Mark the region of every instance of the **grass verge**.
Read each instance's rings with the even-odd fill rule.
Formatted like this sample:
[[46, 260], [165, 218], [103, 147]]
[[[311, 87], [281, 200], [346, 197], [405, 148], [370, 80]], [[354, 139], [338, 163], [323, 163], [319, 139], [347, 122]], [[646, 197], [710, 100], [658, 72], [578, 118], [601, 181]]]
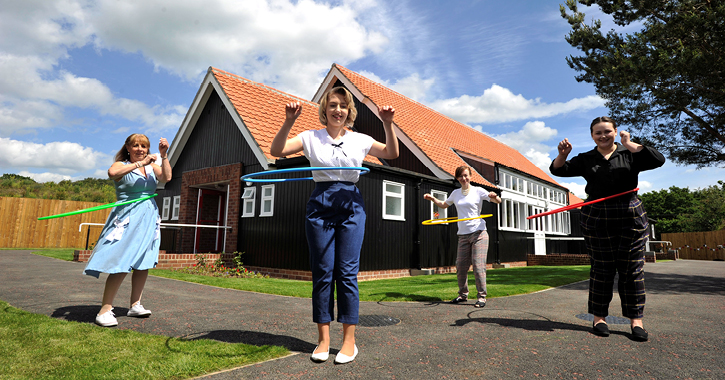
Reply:
[[145, 334], [127, 330], [100, 328], [89, 324], [65, 321], [23, 311], [0, 300], [0, 378], [7, 379], [183, 379], [220, 370], [258, 362], [287, 355], [289, 351], [283, 347], [269, 346], [256, 346], [239, 343], [228, 343], [205, 339], [184, 339]]
[[[589, 266], [560, 266], [554, 267], [534, 266], [528, 267], [497, 269], [487, 271], [487, 291], [490, 298], [530, 293], [588, 279], [589, 275]], [[360, 301], [401, 301], [438, 302], [455, 298], [458, 292], [456, 274], [431, 275], [359, 282]], [[312, 282], [269, 278], [224, 278], [186, 274], [168, 270], [153, 269], [149, 273], [155, 276], [225, 288], [296, 297], [311, 298]], [[475, 279], [472, 272], [469, 272], [468, 279], [470, 292], [475, 292]]]

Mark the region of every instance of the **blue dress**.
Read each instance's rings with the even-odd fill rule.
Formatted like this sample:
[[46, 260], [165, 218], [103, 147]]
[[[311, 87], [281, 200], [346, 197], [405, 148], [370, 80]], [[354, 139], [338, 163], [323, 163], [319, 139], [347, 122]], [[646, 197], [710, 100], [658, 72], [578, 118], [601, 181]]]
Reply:
[[[86, 267], [83, 273], [98, 278], [101, 273], [128, 273], [134, 270], [147, 270], [155, 267], [158, 261], [160, 238], [160, 217], [155, 199], [151, 198], [146, 200], [115, 207], [111, 210], [100, 236]], [[122, 177], [121, 181], [114, 181], [118, 201], [124, 201], [131, 200], [154, 194], [158, 183], [151, 165], [145, 167], [147, 177], [143, 176], [138, 168]]]

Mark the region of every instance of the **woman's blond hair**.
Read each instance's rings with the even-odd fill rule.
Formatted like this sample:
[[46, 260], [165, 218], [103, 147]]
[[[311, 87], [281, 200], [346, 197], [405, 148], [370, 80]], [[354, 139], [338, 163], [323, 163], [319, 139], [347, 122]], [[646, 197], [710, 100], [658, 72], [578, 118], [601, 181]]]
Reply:
[[322, 125], [327, 125], [327, 119], [326, 110], [330, 94], [338, 94], [343, 96], [347, 105], [348, 114], [344, 124], [351, 128], [357, 115], [357, 112], [352, 94], [344, 87], [334, 87], [325, 94], [321, 100], [319, 107], [319, 119]]

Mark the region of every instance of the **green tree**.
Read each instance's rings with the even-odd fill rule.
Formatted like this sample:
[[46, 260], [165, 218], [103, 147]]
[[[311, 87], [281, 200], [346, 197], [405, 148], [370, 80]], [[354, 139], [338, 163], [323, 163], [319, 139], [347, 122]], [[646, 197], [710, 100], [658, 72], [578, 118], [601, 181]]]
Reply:
[[725, 228], [725, 183], [722, 181], [718, 181], [719, 186], [711, 186], [697, 192], [695, 196], [696, 200], [696, 206], [694, 212], [693, 223], [691, 227], [692, 231], [713, 231]]
[[654, 221], [656, 233], [691, 232], [713, 231], [725, 228], [725, 182], [718, 180], [718, 185], [692, 191], [687, 188], [671, 187], [667, 190], [654, 191], [642, 194], [640, 196], [650, 219]]
[[112, 180], [108, 179], [87, 178], [79, 181], [74, 181], [64, 180], [57, 183], [53, 182], [37, 183], [33, 179], [15, 174], [5, 174], [0, 177], [0, 196], [5, 197], [14, 197], [67, 200], [96, 202], [101, 203], [110, 203], [116, 201], [115, 190]]
[[655, 224], [655, 230], [657, 234], [662, 233], [684, 232], [689, 229], [691, 223], [690, 219], [696, 207], [696, 202], [692, 194], [688, 188], [681, 188], [673, 186], [666, 190], [654, 191], [642, 194], [640, 196], [649, 217]]
[[[583, 56], [571, 56], [567, 58], [568, 65], [578, 72], [577, 80], [593, 84], [614, 118], [622, 125], [628, 125], [641, 142], [656, 147], [677, 164], [691, 164], [699, 168], [710, 166], [725, 166], [725, 2], [712, 0], [566, 0], [566, 6], [560, 6], [561, 14], [573, 28], [566, 37], [567, 42], [582, 52]], [[587, 25], [584, 14], [578, 10], [577, 3], [588, 6], [596, 5], [619, 26], [641, 26], [640, 30], [627, 35], [612, 30], [603, 35], [599, 19]]]

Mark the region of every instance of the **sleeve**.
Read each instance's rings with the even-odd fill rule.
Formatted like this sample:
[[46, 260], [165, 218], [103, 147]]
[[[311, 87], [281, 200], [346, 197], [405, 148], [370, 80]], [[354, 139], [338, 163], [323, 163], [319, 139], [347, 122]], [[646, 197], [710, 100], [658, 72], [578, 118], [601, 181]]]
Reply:
[[634, 153], [632, 154], [633, 160], [633, 164], [638, 171], [644, 171], [653, 169], [663, 166], [666, 160], [663, 155], [659, 151], [654, 148], [644, 146], [640, 152]]
[[549, 169], [552, 174], [561, 177], [570, 177], [583, 176], [584, 172], [583, 167], [584, 167], [583, 162], [581, 155], [577, 155], [570, 160], [565, 161], [564, 165], [560, 167], [555, 169], [553, 166], [554, 160], [550, 165]]
[[448, 205], [453, 205], [455, 202], [454, 195], [456, 190], [454, 190], [448, 197], [445, 201]]
[[489, 192], [486, 189], [482, 188], [478, 188], [480, 189], [479, 192], [480, 201], [478, 202], [486, 201], [490, 202]]

